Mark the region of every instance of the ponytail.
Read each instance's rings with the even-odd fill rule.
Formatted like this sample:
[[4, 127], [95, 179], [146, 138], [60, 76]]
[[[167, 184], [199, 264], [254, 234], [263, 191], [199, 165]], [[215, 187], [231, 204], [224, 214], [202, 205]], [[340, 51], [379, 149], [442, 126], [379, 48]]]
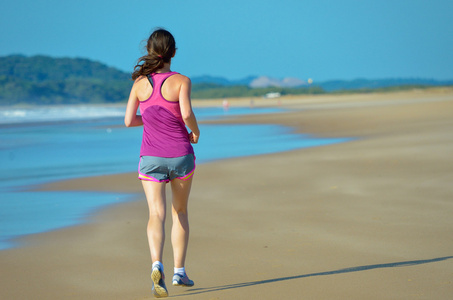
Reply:
[[164, 60], [160, 57], [156, 55], [157, 56], [152, 56], [148, 54], [139, 58], [137, 65], [134, 67], [134, 71], [132, 74], [132, 80], [134, 80], [141, 76], [146, 76], [153, 73], [158, 70], [162, 68], [164, 65]]

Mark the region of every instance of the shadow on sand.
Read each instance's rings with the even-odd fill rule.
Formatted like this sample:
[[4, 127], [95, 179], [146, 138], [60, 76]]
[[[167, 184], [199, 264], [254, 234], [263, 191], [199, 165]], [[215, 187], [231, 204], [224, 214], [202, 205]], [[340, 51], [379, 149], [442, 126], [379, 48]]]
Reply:
[[446, 260], [453, 258], [453, 256], [447, 256], [438, 258], [423, 260], [416, 260], [410, 261], [389, 263], [383, 264], [378, 264], [362, 266], [347, 268], [331, 271], [307, 274], [292, 276], [276, 278], [265, 280], [246, 282], [213, 287], [205, 288], [191, 289], [184, 293], [179, 295], [175, 295], [171, 297], [176, 297], [200, 294], [219, 291], [239, 288], [252, 286], [277, 282], [310, 277], [330, 275], [347, 273], [363, 271], [386, 268], [405, 267], [418, 265], [430, 263], [438, 262]]

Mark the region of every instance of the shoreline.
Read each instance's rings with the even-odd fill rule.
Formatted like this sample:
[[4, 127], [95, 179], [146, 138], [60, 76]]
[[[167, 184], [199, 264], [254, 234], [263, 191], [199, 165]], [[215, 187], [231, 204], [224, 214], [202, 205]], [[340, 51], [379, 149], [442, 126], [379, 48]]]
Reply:
[[[360, 95], [323, 98], [322, 104], [312, 99], [301, 99], [290, 104], [299, 110], [280, 114], [241, 116], [220, 120], [215, 123], [270, 123], [291, 126], [298, 132], [310, 132], [322, 136], [354, 136], [362, 138], [352, 142], [272, 154], [230, 159], [198, 165], [191, 197], [191, 236], [187, 264], [189, 275], [196, 281], [195, 289], [169, 287], [170, 296], [185, 295], [184, 299], [295, 299], [299, 297], [319, 299], [445, 299], [453, 294], [451, 276], [453, 245], [451, 238], [453, 203], [453, 189], [450, 185], [453, 168], [448, 162], [453, 145], [453, 92], [439, 94], [426, 92], [383, 95]], [[145, 232], [147, 207], [135, 172], [54, 182], [40, 188], [47, 190], [88, 190], [136, 193], [138, 200], [111, 206], [95, 213], [87, 224], [27, 237], [27, 247], [0, 251], [0, 261], [5, 279], [0, 284], [2, 298], [67, 299], [151, 299], [149, 276], [150, 264]], [[171, 249], [168, 237], [164, 252], [167, 277], [171, 277]], [[376, 105], [374, 101], [381, 98], [387, 104]], [[281, 107], [292, 100], [282, 98]]]

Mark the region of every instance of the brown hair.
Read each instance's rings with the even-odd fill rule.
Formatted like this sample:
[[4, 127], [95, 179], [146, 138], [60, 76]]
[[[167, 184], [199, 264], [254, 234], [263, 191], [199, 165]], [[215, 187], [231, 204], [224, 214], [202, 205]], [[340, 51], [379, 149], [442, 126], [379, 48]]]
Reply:
[[153, 73], [160, 69], [164, 67], [164, 63], [169, 63], [174, 55], [176, 50], [176, 45], [175, 40], [171, 33], [164, 29], [156, 29], [150, 36], [147, 42], [146, 48], [147, 54], [139, 58], [137, 64], [134, 68], [134, 72], [132, 74], [132, 79], [134, 80], [143, 75], [146, 76]]

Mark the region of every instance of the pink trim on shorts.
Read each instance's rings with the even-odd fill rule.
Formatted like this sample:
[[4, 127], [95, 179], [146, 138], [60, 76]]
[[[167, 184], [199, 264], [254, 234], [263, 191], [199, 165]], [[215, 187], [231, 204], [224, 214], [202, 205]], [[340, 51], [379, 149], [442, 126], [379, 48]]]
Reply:
[[170, 180], [166, 179], [168, 180], [159, 180], [151, 176], [149, 176], [139, 172], [139, 174], [138, 179], [147, 181], [160, 182], [169, 182]]
[[189, 179], [193, 176], [195, 169], [195, 165], [194, 168], [190, 173], [183, 177], [178, 177], [175, 179], [180, 179], [185, 181]]

